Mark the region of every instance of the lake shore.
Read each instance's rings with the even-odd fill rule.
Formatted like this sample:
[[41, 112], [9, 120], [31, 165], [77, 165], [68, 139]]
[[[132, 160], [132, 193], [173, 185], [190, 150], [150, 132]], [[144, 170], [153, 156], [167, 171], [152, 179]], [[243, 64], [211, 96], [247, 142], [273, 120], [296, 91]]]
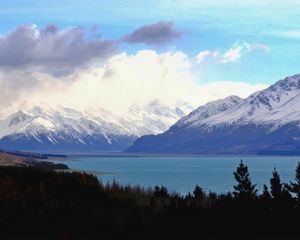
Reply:
[[8, 166], [27, 167], [35, 167], [43, 169], [62, 170], [66, 170], [70, 168], [65, 164], [61, 163], [54, 163], [50, 161], [42, 160], [38, 160], [33, 158], [29, 158], [21, 156], [17, 156], [13, 154], [11, 154], [7, 152], [0, 152], [0, 166]]

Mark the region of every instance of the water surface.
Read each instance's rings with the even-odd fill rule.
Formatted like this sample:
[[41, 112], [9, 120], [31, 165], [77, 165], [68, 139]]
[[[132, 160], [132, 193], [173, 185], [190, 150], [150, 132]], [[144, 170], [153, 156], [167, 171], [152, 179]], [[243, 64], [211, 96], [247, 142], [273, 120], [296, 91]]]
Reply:
[[[75, 156], [66, 158], [65, 163], [71, 168], [77, 170], [83, 170], [95, 172], [99, 178], [104, 182], [111, 182], [114, 180], [122, 184], [139, 185], [145, 187], [152, 187], [156, 185], [164, 185], [171, 191], [175, 191], [184, 194], [192, 191], [195, 185], [199, 184], [207, 191], [223, 192], [232, 191], [235, 183], [233, 173], [239, 163], [241, 158], [236, 156], [186, 156], [164, 156], [160, 157], [156, 156], [131, 157], [121, 156], [98, 156]], [[269, 184], [269, 180], [271, 176], [272, 170], [276, 167], [283, 181], [289, 181], [293, 179], [295, 170], [300, 157], [260, 156], [243, 157], [243, 161], [248, 165], [252, 181], [257, 184], [258, 188], [262, 190], [263, 184]], [[109, 174], [100, 174], [100, 172], [106, 172]]]

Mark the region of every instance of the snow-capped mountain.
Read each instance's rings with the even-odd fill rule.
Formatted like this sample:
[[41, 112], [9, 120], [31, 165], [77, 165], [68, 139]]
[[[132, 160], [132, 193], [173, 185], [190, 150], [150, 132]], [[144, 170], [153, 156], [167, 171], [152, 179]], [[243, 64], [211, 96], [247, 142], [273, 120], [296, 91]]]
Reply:
[[0, 148], [16, 150], [65, 151], [116, 151], [124, 149], [131, 145], [135, 139], [146, 134], [157, 134], [166, 131], [170, 126], [187, 113], [192, 110], [186, 103], [174, 109], [157, 101], [153, 101], [148, 104], [132, 106], [121, 114], [117, 114], [101, 108], [89, 108], [83, 111], [78, 111], [74, 109], [62, 107], [57, 107], [53, 108], [46, 105], [37, 106], [25, 105], [13, 113], [0, 119]]
[[257, 92], [245, 99], [233, 96], [229, 97], [225, 99], [212, 102], [200, 107], [181, 119], [168, 130], [164, 133], [156, 136], [145, 136], [137, 140], [133, 146], [128, 149], [128, 151], [135, 152], [177, 152], [200, 153], [238, 153], [245, 154], [254, 153], [269, 154], [273, 153], [288, 154], [300, 154], [300, 74], [298, 74], [279, 81], [265, 90]]

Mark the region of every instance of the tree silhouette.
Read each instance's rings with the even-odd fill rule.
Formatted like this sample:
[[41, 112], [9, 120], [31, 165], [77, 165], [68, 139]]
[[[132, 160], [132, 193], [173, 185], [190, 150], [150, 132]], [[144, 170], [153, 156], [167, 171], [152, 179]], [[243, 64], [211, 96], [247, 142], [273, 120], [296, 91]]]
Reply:
[[[163, 186], [147, 189], [139, 187], [123, 186], [116, 183], [104, 185], [96, 176], [78, 172], [60, 172], [23, 167], [0, 167], [0, 239], [7, 239], [6, 235], [26, 235], [24, 239], [36, 239], [40, 235], [51, 239], [56, 235], [60, 240], [80, 236], [84, 239], [153, 239], [157, 236], [170, 236], [169, 238], [176, 239], [198, 235], [202, 239], [226, 239], [235, 236], [241, 236], [245, 239], [255, 239], [259, 236], [265, 235], [268, 239], [279, 239], [282, 235], [288, 239], [298, 239], [300, 234], [299, 224], [296, 220], [299, 216], [299, 211], [295, 206], [295, 201], [285, 187], [278, 173], [275, 168], [270, 179], [270, 192], [266, 184], [261, 195], [256, 198], [256, 186], [251, 183], [247, 166], [241, 161], [234, 175], [238, 183], [235, 187], [234, 198], [231, 192], [218, 194], [213, 192], [206, 193], [198, 184], [192, 193], [185, 196], [175, 193], [171, 193]], [[296, 172], [295, 182], [288, 185], [292, 191], [299, 194], [300, 184], [300, 163]], [[83, 236], [88, 232], [88, 237]]]
[[280, 177], [277, 171], [276, 172], [276, 168], [275, 167], [272, 173], [272, 178], [270, 180], [270, 189], [271, 195], [273, 199], [278, 200], [281, 198], [282, 194], [282, 185]]
[[169, 196], [167, 188], [163, 186], [156, 186], [154, 187], [153, 196], [156, 197], [161, 198], [165, 198]]
[[269, 204], [272, 198], [267, 186], [265, 184], [263, 187], [263, 191], [261, 195], [260, 196], [262, 200], [263, 198], [263, 201], [267, 204]]
[[201, 200], [203, 199], [205, 195], [202, 188], [198, 185], [196, 185], [195, 190], [194, 188], [193, 194], [195, 198]]
[[270, 180], [270, 184], [272, 200], [272, 206], [275, 208], [284, 208], [288, 206], [292, 199], [292, 198], [288, 191], [284, 186], [281, 181], [279, 174], [276, 169], [275, 167], [274, 170], [272, 173], [272, 177]]
[[291, 192], [296, 194], [297, 196], [297, 204], [299, 208], [300, 206], [300, 161], [297, 166], [296, 170], [295, 179], [294, 177], [295, 182], [290, 182], [290, 184], [286, 184], [286, 188]]
[[235, 187], [234, 185], [234, 190], [233, 194], [236, 199], [247, 200], [255, 199], [256, 197], [257, 192], [256, 185], [253, 185], [249, 176], [248, 167], [244, 164], [242, 160], [237, 168], [237, 169], [234, 173], [235, 180], [236, 180], [238, 184]]

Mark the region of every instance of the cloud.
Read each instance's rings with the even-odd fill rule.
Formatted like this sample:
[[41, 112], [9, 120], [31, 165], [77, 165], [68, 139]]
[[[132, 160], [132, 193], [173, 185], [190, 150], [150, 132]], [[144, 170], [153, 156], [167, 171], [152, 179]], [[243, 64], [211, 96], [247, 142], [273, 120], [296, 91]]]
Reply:
[[137, 29], [130, 34], [125, 36], [123, 39], [125, 42], [133, 44], [139, 43], [143, 43], [149, 45], [160, 45], [168, 43], [180, 37], [181, 37], [181, 32], [177, 31], [174, 26], [173, 22], [160, 21], [154, 24], [146, 25], [145, 25]]
[[266, 53], [270, 53], [271, 51], [271, 49], [268, 45], [259, 43], [257, 44], [251, 44], [250, 47], [250, 51], [256, 50], [260, 50], [266, 52]]
[[[173, 107], [179, 102], [186, 102], [195, 107], [212, 100], [226, 97], [230, 95], [237, 95], [241, 97], [246, 97], [256, 91], [267, 87], [267, 85], [259, 84], [250, 84], [241, 82], [219, 81], [203, 84], [197, 82], [198, 76], [193, 71], [194, 60], [189, 58], [185, 53], [179, 51], [173, 52], [158, 53], [151, 50], [143, 50], [133, 54], [121, 53], [111, 57], [103, 66], [99, 67], [91, 66], [90, 68], [78, 69], [69, 75], [59, 76], [52, 76], [42, 73], [32, 73], [27, 76], [23, 73], [18, 73], [20, 78], [23, 76], [30, 85], [34, 84], [35, 88], [29, 88], [23, 85], [19, 91], [20, 94], [12, 94], [19, 88], [15, 85], [6, 87], [7, 91], [5, 96], [0, 96], [7, 101], [10, 100], [13, 105], [17, 105], [26, 100], [36, 103], [43, 101], [51, 105], [59, 104], [81, 110], [89, 107], [100, 107], [117, 112], [126, 111], [131, 104], [139, 103], [143, 104], [153, 100], [158, 100]], [[5, 105], [0, 101], [2, 106]]]
[[300, 30], [296, 29], [294, 30], [290, 30], [277, 32], [273, 32], [272, 35], [273, 35], [285, 38], [299, 39], [300, 37]]
[[261, 51], [268, 53], [271, 51], [270, 47], [264, 44], [259, 43], [255, 44], [250, 44], [246, 42], [244, 42], [240, 44], [236, 43], [229, 49], [224, 52], [222, 52], [218, 50], [214, 50], [212, 51], [206, 50], [199, 52], [196, 56], [196, 62], [199, 63], [203, 63], [212, 60], [217, 61], [215, 62], [220, 63], [224, 64], [236, 62], [240, 59], [245, 55], [256, 50]]
[[[209, 101], [235, 94], [243, 97], [265, 87], [261, 85], [252, 85], [244, 83], [228, 82], [219, 81], [207, 84], [198, 84], [198, 73], [195, 69], [195, 65], [203, 64], [210, 59], [219, 63], [223, 60], [230, 61], [235, 61], [248, 51], [267, 49], [264, 45], [260, 44], [253, 45], [249, 44], [235, 45], [230, 49], [224, 52], [217, 50], [212, 51], [206, 50], [199, 53], [195, 59], [187, 56], [183, 51], [171, 51], [160, 53], [153, 50], [141, 50], [134, 54], [120, 53], [114, 41], [108, 40], [103, 40], [99, 34], [96, 26], [89, 32], [80, 27], [74, 27], [61, 29], [52, 24], [40, 29], [33, 25], [20, 26], [6, 35], [0, 36], [0, 107], [1, 111], [20, 104], [25, 100], [32, 103], [45, 102], [51, 105], [59, 104], [79, 109], [84, 109], [90, 106], [107, 108], [109, 110], [118, 111], [125, 110], [131, 105], [137, 103], [146, 103], [153, 100], [159, 100], [164, 103], [175, 106], [178, 101], [184, 101], [196, 107]], [[153, 25], [143, 26], [127, 36], [127, 41], [143, 42], [147, 44], [160, 44], [165, 43], [180, 36], [180, 33], [175, 30], [172, 22], [159, 22]]]
[[213, 59], [218, 57], [219, 56], [219, 52], [215, 50], [215, 51], [204, 50], [204, 51], [199, 52], [196, 57], [196, 62], [199, 63], [199, 64], [204, 62], [208, 60], [209, 59]]
[[241, 56], [245, 54], [247, 52], [249, 52], [250, 46], [249, 44], [245, 43], [244, 43], [240, 45], [237, 45], [231, 48], [221, 56], [221, 60], [220, 61], [221, 63], [225, 63], [234, 62], [241, 58]]
[[67, 71], [76, 67], [80, 67], [89, 63], [94, 59], [101, 60], [105, 59], [116, 52], [116, 47], [113, 41], [108, 40], [104, 40], [98, 37], [91, 39], [87, 39], [85, 29], [81, 27], [76, 27], [61, 29], [54, 25], [50, 24], [43, 29], [39, 29], [34, 25], [22, 25], [6, 35], [0, 37], [0, 67], [11, 68], [37, 67], [41, 67], [48, 70], [54, 69]]
[[270, 85], [258, 83], [259, 84], [250, 84], [245, 82], [227, 81], [215, 81], [217, 82], [213, 82], [205, 84], [201, 84], [197, 86], [198, 90], [202, 97], [200, 105], [210, 101], [222, 98], [224, 98], [231, 95], [235, 95], [244, 98], [248, 97], [251, 94], [257, 91], [259, 91], [268, 87]]

